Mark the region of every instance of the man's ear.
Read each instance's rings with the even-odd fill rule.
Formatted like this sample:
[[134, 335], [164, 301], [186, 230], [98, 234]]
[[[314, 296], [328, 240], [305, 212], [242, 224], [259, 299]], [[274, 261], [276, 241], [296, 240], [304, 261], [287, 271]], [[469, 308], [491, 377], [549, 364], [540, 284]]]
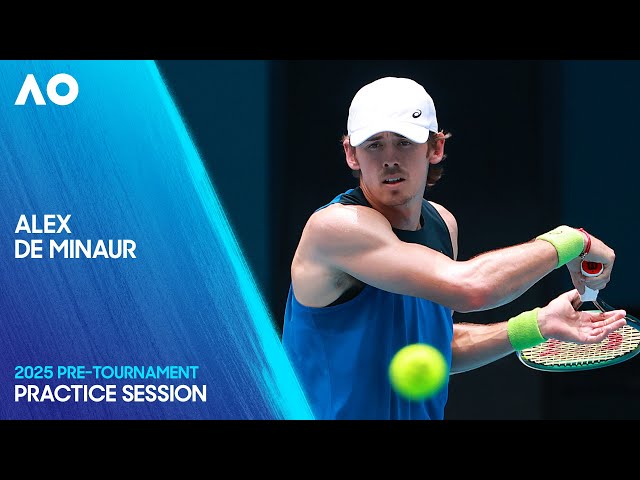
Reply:
[[443, 160], [444, 156], [444, 149], [446, 140], [444, 134], [439, 133], [436, 138], [432, 148], [429, 149], [429, 164], [435, 164], [439, 163]]
[[359, 163], [356, 157], [356, 148], [351, 146], [349, 138], [345, 138], [343, 141], [343, 147], [345, 154], [346, 161], [349, 167], [353, 170], [360, 170]]

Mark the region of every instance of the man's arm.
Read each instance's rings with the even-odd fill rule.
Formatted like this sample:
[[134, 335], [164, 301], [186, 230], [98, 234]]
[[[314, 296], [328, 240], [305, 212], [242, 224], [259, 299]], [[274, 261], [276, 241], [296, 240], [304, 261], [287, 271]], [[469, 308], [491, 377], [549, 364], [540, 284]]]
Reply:
[[[597, 314], [576, 310], [581, 303], [579, 292], [575, 289], [562, 294], [538, 311], [538, 326], [543, 337], [578, 343], [596, 343], [601, 341], [610, 333], [625, 325], [625, 310], [617, 310]], [[451, 373], [458, 373], [471, 370], [489, 364], [514, 352], [508, 336], [507, 321], [485, 325], [481, 324], [458, 323], [454, 325], [454, 335], [452, 343], [452, 360]]]
[[301, 247], [308, 259], [338, 272], [344, 272], [366, 283], [388, 291], [425, 298], [460, 312], [467, 312], [491, 309], [505, 304], [520, 296], [539, 280], [556, 268], [558, 260], [557, 252], [550, 242], [539, 240], [488, 252], [466, 261], [456, 261], [441, 253], [424, 246], [400, 241], [393, 232], [389, 223], [380, 213], [369, 207], [334, 205], [315, 213], [308, 222], [301, 240]]

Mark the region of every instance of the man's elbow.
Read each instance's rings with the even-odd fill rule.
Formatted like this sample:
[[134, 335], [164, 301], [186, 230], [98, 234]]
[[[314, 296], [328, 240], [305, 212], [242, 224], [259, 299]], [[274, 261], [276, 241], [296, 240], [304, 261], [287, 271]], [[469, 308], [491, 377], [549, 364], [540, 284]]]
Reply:
[[464, 288], [458, 298], [457, 305], [453, 307], [454, 310], [461, 313], [467, 313], [485, 310], [491, 307], [491, 293], [488, 289], [481, 285], [476, 285], [470, 286]]

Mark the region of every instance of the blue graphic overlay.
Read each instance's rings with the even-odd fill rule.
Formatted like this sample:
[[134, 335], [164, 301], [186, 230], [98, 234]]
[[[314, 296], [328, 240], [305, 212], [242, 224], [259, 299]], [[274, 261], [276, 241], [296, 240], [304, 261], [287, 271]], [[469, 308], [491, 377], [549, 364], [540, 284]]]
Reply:
[[0, 419], [312, 419], [309, 407], [280, 343], [269, 313], [194, 144], [154, 61], [78, 61], [0, 61], [0, 238]]

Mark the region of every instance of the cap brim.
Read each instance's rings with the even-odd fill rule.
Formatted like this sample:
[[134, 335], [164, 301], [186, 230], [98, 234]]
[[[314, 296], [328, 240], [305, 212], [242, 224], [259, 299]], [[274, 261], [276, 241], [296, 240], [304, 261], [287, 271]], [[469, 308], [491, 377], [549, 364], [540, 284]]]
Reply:
[[357, 147], [369, 138], [377, 134], [388, 131], [401, 135], [416, 143], [426, 143], [429, 137], [429, 130], [425, 127], [405, 122], [396, 122], [388, 120], [382, 123], [371, 125], [356, 131], [350, 134], [350, 143], [353, 147]]

